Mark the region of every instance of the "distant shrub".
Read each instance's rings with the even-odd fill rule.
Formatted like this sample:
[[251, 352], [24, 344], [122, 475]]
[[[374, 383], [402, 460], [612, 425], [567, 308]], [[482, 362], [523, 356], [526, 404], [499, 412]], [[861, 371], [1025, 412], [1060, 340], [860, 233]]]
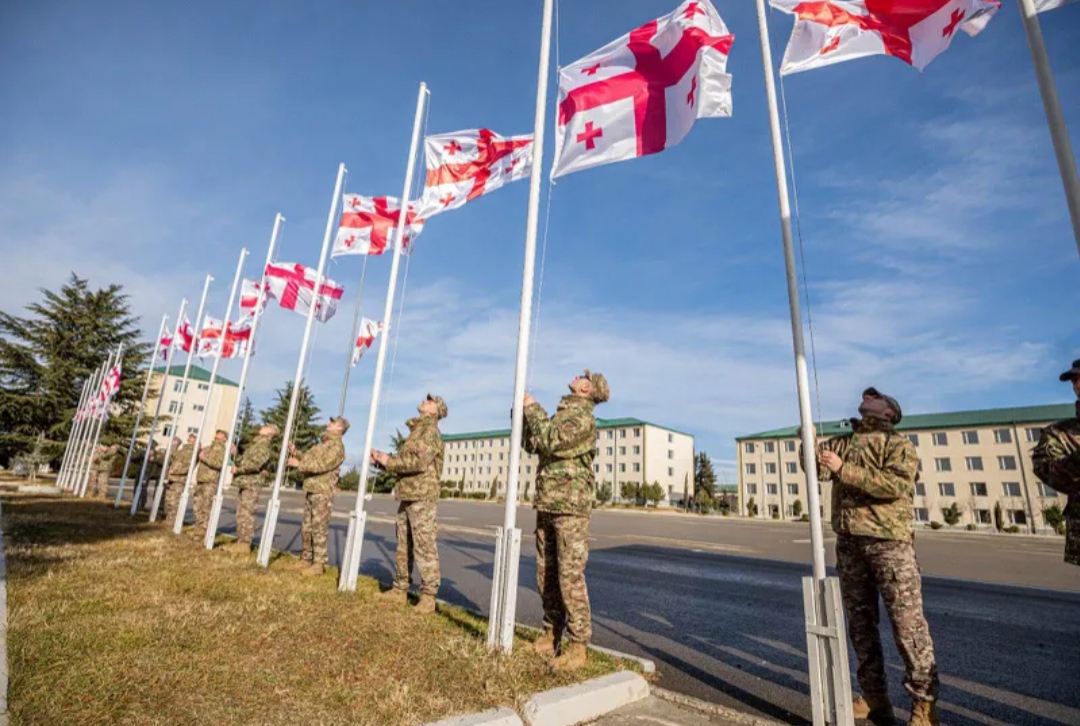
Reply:
[[1006, 533], [1015, 534], [1021, 531], [1020, 527], [1016, 525], [1011, 525], [1003, 529]]
[[934, 521], [930, 521], [929, 525], [931, 529], [936, 530], [942, 529], [944, 525], [940, 522]]
[[970, 523], [966, 525], [965, 529], [968, 531], [975, 531], [979, 528], [974, 524], [970, 524]]

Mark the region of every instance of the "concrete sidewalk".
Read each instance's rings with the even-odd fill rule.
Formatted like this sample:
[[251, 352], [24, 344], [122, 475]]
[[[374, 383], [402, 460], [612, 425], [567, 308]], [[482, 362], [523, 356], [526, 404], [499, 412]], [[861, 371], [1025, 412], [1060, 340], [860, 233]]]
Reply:
[[778, 722], [738, 712], [728, 708], [689, 697], [659, 688], [653, 687], [648, 698], [617, 710], [595, 721], [592, 726], [783, 726]]

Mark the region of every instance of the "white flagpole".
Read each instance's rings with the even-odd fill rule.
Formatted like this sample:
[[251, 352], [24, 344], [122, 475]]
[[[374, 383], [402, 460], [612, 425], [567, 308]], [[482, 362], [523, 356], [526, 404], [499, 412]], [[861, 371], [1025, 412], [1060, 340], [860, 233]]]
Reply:
[[[178, 341], [179, 325], [185, 314], [188, 299], [183, 298], [176, 319], [176, 328], [173, 335], [172, 342], [167, 353], [160, 387], [153, 417], [150, 426], [147, 444], [140, 469], [130, 510], [130, 516], [135, 517], [138, 511], [139, 503], [142, 498], [144, 489], [147, 484], [145, 479], [150, 455], [150, 445], [153, 440], [167, 387], [172, 359]], [[171, 447], [172, 434], [166, 440], [166, 448]]]
[[87, 401], [87, 416], [84, 420], [80, 433], [80, 440], [72, 466], [65, 484], [65, 488], [75, 494], [79, 473], [81, 472], [86, 454], [86, 449], [92, 430], [93, 422], [97, 412], [95, 398], [99, 389], [103, 374], [103, 369], [106, 363], [102, 363], [91, 378]]
[[[93, 443], [90, 448], [90, 454], [87, 460], [87, 465], [79, 486], [78, 495], [81, 498], [85, 497], [93, 466], [93, 455], [99, 443], [101, 433], [109, 417], [111, 402], [111, 395], [103, 402], [102, 407], [94, 427]], [[112, 368], [122, 362], [122, 356], [123, 344], [119, 344], [115, 355], [107, 362], [102, 379], [102, 385], [105, 385]]]
[[410, 196], [426, 100], [429, 93], [426, 83], [420, 83], [401, 202], [401, 207], [384, 309], [383, 328], [373, 381], [373, 387], [367, 427], [359, 472], [360, 476], [355, 506], [350, 516], [345, 549], [342, 557], [338, 585], [339, 591], [354, 591], [359, 569], [366, 518], [364, 507], [369, 469], [369, 463], [377, 417], [382, 380], [388, 347], [401, 253], [403, 248], [410, 201]]
[[69, 432], [69, 437], [65, 445], [64, 452], [60, 465], [57, 472], [56, 483], [56, 487], [61, 487], [63, 477], [65, 473], [72, 454], [72, 446], [75, 436], [76, 430], [80, 421], [75, 420], [75, 416], [82, 410], [89, 384], [88, 379], [84, 381], [81, 391], [75, 414], [72, 420]]
[[[258, 325], [262, 315], [262, 298], [266, 283], [266, 267], [272, 263], [281, 226], [285, 219], [279, 212], [275, 219], [260, 282], [257, 301], [251, 324], [249, 340], [246, 348], [238, 385], [238, 392], [227, 439], [227, 446], [230, 446], [235, 439], [242, 399], [244, 394], [251, 357], [255, 344]], [[213, 549], [223, 504], [223, 494], [227, 468], [223, 466], [220, 472], [204, 542], [206, 549]]]
[[86, 420], [86, 414], [90, 393], [93, 389], [93, 381], [97, 374], [96, 370], [89, 374], [84, 381], [83, 392], [76, 414], [82, 411], [82, 417], [77, 422], [73, 417], [71, 437], [66, 455], [57, 479], [57, 486], [66, 490], [72, 474], [73, 467], [81, 451], [83, 436]]
[[[202, 318], [209, 287], [214, 278], [209, 273], [205, 280], [196, 318], [196, 322], [193, 327], [191, 348], [188, 353], [180, 387], [180, 396], [176, 415], [172, 429], [172, 436], [179, 436], [179, 421], [183, 411], [183, 407], [186, 397], [192, 360], [199, 346], [201, 332]], [[158, 483], [155, 489], [154, 498], [149, 517], [150, 522], [155, 522], [163, 498], [165, 483], [168, 478], [168, 473], [172, 452], [172, 446], [167, 446]], [[196, 441], [193, 457], [197, 455], [199, 442]], [[177, 324], [177, 336], [179, 333], [179, 327], [182, 321], [178, 317]]]
[[307, 352], [322, 284], [331, 239], [341, 198], [346, 168], [342, 162], [339, 167], [326, 224], [322, 246], [295, 374], [281, 445], [271, 496], [266, 508], [257, 559], [259, 565], [266, 568], [269, 564], [280, 506], [280, 493], [288, 457], [288, 445], [290, 441], [301, 390], [303, 386]]
[[495, 570], [493, 575], [488, 642], [489, 648], [498, 648], [508, 653], [512, 650], [515, 619], [521, 532], [516, 526], [516, 513], [520, 475], [523, 422], [523, 404], [528, 368], [528, 344], [530, 339], [536, 247], [542, 179], [543, 146], [546, 120], [553, 1], [545, 0], [543, 14], [534, 127], [534, 140], [524, 257], [510, 440], [509, 472], [506, 490], [504, 524], [497, 534]]
[[[225, 312], [222, 318], [222, 328], [219, 348], [210, 372], [209, 381], [196, 434], [196, 447], [200, 445], [217, 379], [217, 375], [224, 352], [225, 336], [228, 323], [235, 300], [248, 250], [243, 247], [240, 252]], [[174, 534], [181, 534], [188, 503], [191, 497], [193, 482], [199, 457], [199, 452], [193, 452], [188, 468], [184, 487], [181, 494], [173, 527]], [[231, 440], [227, 440], [222, 466], [223, 472], [228, 468]]]
[[1075, 240], [1080, 253], [1080, 179], [1075, 158], [1048, 57], [1034, 0], [1018, 0], [1025, 30], [1057, 160], [1070, 215]]
[[791, 220], [790, 204], [768, 27], [764, 0], [756, 0], [757, 12], [779, 207], [800, 417], [803, 452], [803, 466], [807, 481], [812, 559], [812, 580], [804, 582], [809, 666], [814, 725], [821, 726], [825, 723], [852, 726], [851, 696], [842, 613], [840, 609], [838, 582], [826, 582], [824, 540], [819, 499], [815, 437]]
[[[165, 313], [162, 318], [152, 357], [149, 363], [143, 391], [123, 469], [120, 482], [114, 503], [114, 508], [119, 508], [127, 479], [127, 473], [136, 441], [139, 427], [148, 396], [154, 365], [159, 354], [162, 337], [166, 328], [168, 317]], [[149, 439], [147, 447], [149, 450]], [[152, 429], [150, 435], [152, 436]]]
[[358, 283], [356, 300], [349, 344], [346, 360], [339, 406], [338, 417], [344, 416], [348, 388], [358, 332], [358, 326], [360, 319], [362, 289], [366, 273], [366, 269], [370, 255], [364, 255], [364, 260]]

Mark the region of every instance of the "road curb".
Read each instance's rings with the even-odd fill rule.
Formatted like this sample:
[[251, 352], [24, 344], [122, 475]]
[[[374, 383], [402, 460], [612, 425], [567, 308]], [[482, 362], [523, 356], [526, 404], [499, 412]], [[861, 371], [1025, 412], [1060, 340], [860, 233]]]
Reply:
[[7, 726], [9, 722], [8, 707], [8, 689], [9, 681], [7, 639], [8, 620], [7, 614], [6, 561], [6, 556], [3, 539], [2, 521], [0, 521], [0, 726]]
[[649, 685], [640, 675], [627, 671], [621, 671], [576, 685], [558, 688], [536, 695], [528, 701], [523, 710], [525, 723], [529, 726], [571, 726], [588, 722], [620, 708], [649, 697]]
[[475, 714], [453, 717], [428, 724], [425, 726], [522, 726], [523, 722], [515, 712], [508, 708], [503, 707], [497, 709]]
[[652, 687], [652, 695], [657, 698], [707, 714], [720, 716], [730, 723], [736, 726], [785, 726], [782, 722], [755, 716], [727, 707], [657, 687]]

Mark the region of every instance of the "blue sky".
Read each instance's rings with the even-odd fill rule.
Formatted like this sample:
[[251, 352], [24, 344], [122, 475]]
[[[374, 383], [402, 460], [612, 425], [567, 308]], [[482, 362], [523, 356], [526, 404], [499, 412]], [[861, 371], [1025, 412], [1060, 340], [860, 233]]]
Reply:
[[[208, 312], [220, 317], [240, 246], [252, 249], [247, 274], [256, 275], [276, 211], [287, 216], [278, 259], [315, 264], [338, 162], [349, 166], [348, 192], [400, 195], [417, 86], [423, 79], [431, 88], [430, 133], [485, 126], [507, 135], [531, 132], [541, 2], [409, 1], [373, 3], [5, 3], [0, 12], [0, 244], [6, 269], [0, 308], [12, 312], [75, 272], [97, 285], [124, 283], [149, 338], [183, 295], [197, 298], [205, 272], [215, 274]], [[786, 78], [823, 417], [853, 414], [859, 391], [871, 383], [896, 396], [910, 412], [1061, 402], [1069, 397], [1055, 376], [1080, 350], [1078, 259], [1025, 40], [1014, 3], [1008, 2], [981, 37], [961, 37], [922, 74], [891, 57], [865, 59]], [[700, 122], [683, 144], [662, 154], [570, 175], [555, 186], [531, 389], [549, 409], [584, 365], [608, 374], [613, 394], [599, 415], [640, 417], [693, 433], [729, 477], [736, 435], [793, 423], [797, 414], [785, 287], [756, 23], [751, 3], [722, 0], [715, 4], [736, 37], [728, 68], [734, 77], [734, 117]], [[508, 426], [528, 184], [523, 182], [430, 221], [411, 260], [376, 441], [382, 444], [428, 390], [445, 396], [451, 408], [444, 432]], [[677, 5], [675, 0], [598, 0], [563, 4], [557, 50], [567, 64]], [[332, 263], [329, 274], [349, 287], [341, 314], [317, 332], [309, 380], [324, 411], [336, 408], [360, 258]], [[266, 318], [249, 394], [260, 408], [294, 371], [303, 318], [274, 308]], [[1080, 147], [1080, 5], [1041, 16], [1075, 146]], [[373, 370], [373, 355], [354, 372], [347, 414], [355, 423], [346, 443], [359, 456]], [[390, 260], [372, 259], [364, 287], [365, 315], [380, 316]], [[791, 27], [790, 18], [772, 13], [774, 55], [778, 62]], [[221, 373], [235, 378], [240, 364], [227, 361]]]

